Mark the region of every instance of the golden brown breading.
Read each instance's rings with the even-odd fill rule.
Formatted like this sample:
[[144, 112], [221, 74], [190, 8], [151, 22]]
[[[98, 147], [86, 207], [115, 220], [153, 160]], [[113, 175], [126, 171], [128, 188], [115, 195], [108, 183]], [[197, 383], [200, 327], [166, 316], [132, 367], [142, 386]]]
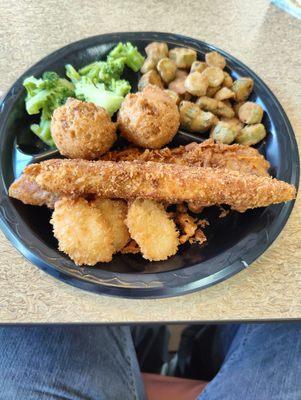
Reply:
[[29, 174], [22, 174], [17, 180], [13, 182], [9, 189], [9, 196], [19, 200], [26, 204], [38, 206], [46, 205], [50, 208], [54, 208], [54, 204], [60, 197], [54, 193], [49, 192], [42, 189], [37, 183], [34, 177]]
[[178, 233], [175, 224], [170, 218], [163, 205], [154, 201], [148, 200], [137, 199], [129, 205], [126, 223], [132, 237], [138, 245], [144, 258], [153, 261], [164, 260], [173, 255], [176, 254], [179, 244]]
[[97, 207], [107, 221], [109, 225], [112, 230], [113, 236], [113, 244], [116, 252], [120, 251], [129, 241], [130, 237], [125, 221], [127, 214], [127, 203], [122, 200], [114, 200], [97, 198], [89, 203], [96, 207]]
[[196, 201], [204, 206], [226, 204], [237, 210], [242, 212], [249, 208], [263, 207], [272, 204], [288, 201], [295, 198], [296, 192], [294, 186], [269, 177], [241, 174], [235, 171], [171, 164], [166, 164], [150, 162], [141, 163], [131, 162], [122, 162], [71, 160], [54, 159], [26, 167], [25, 173], [35, 176], [38, 184], [45, 190], [63, 195], [73, 195], [82, 196], [93, 194], [100, 197], [113, 198], [134, 199], [139, 198], [176, 203], [187, 201]]
[[155, 149], [163, 146], [170, 142], [177, 132], [180, 122], [178, 107], [175, 103], [163, 90], [156, 86], [152, 85], [148, 85], [142, 92], [128, 94], [122, 104], [118, 114], [118, 127], [124, 137], [131, 142], [138, 146]]
[[65, 104], [54, 111], [51, 122], [51, 133], [57, 147], [61, 154], [71, 158], [95, 159], [110, 149], [117, 138], [116, 133], [116, 124], [112, 122], [108, 113], [104, 108], [97, 106], [93, 103], [83, 102], [75, 99], [69, 98]]
[[92, 266], [99, 262], [108, 262], [112, 260], [112, 256], [115, 250], [113, 243], [114, 238], [112, 230], [101, 210], [97, 207], [90, 204], [87, 200], [80, 198], [75, 200], [64, 198], [55, 203], [55, 208], [50, 222], [52, 223], [54, 235], [58, 240], [59, 244], [59, 250], [65, 252], [78, 265], [86, 264]]
[[192, 164], [204, 167], [208, 167], [235, 170], [243, 173], [252, 174], [260, 176], [268, 176], [269, 162], [254, 148], [237, 144], [229, 145], [218, 143], [214, 143], [213, 139], [209, 139], [200, 144], [192, 143], [186, 146], [180, 146], [176, 148], [165, 148], [158, 150], [146, 150], [143, 152], [136, 148], [130, 148], [118, 151], [112, 151], [105, 154], [101, 159], [111, 161], [149, 161], [167, 163], [173, 163], [185, 165], [190, 165]]

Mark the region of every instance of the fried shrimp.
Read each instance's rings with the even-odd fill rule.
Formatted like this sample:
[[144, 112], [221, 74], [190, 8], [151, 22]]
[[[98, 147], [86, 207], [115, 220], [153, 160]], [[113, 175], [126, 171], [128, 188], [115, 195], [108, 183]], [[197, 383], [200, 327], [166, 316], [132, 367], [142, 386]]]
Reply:
[[130, 237], [125, 221], [127, 214], [127, 205], [125, 201], [121, 200], [114, 200], [97, 198], [90, 203], [95, 207], [101, 212], [108, 223], [112, 231], [113, 237], [113, 243], [115, 251], [116, 252], [120, 251], [129, 241]]
[[179, 245], [178, 233], [174, 222], [170, 218], [163, 205], [154, 201], [148, 200], [137, 199], [129, 205], [126, 223], [129, 229], [131, 236], [138, 244], [144, 258], [151, 261], [165, 260], [176, 253]]
[[34, 176], [41, 188], [47, 191], [57, 193], [63, 196], [79, 196], [94, 195], [106, 198], [134, 199], [139, 198], [161, 201], [166, 201], [172, 204], [187, 201], [194, 201], [204, 206], [226, 204], [238, 211], [242, 212], [250, 208], [263, 207], [273, 204], [288, 201], [294, 199], [296, 195], [296, 190], [294, 186], [279, 180], [266, 177], [243, 174], [236, 171], [172, 164], [167, 164], [152, 162], [139, 163], [135, 162], [120, 162], [53, 159], [26, 167], [25, 173]]
[[110, 149], [117, 138], [116, 133], [116, 124], [112, 122], [108, 113], [104, 108], [97, 106], [93, 103], [84, 102], [74, 99], [69, 98], [65, 104], [54, 111], [51, 122], [51, 133], [57, 147], [61, 154], [70, 158], [96, 159]]
[[91, 204], [83, 198], [73, 199], [64, 198], [55, 203], [55, 207], [51, 221], [53, 228], [54, 235], [57, 239], [59, 243], [59, 250], [65, 253], [78, 265], [86, 264], [92, 266], [99, 262], [108, 262], [112, 260], [112, 256], [115, 250], [114, 244], [114, 236], [111, 228], [104, 215], [102, 210]]

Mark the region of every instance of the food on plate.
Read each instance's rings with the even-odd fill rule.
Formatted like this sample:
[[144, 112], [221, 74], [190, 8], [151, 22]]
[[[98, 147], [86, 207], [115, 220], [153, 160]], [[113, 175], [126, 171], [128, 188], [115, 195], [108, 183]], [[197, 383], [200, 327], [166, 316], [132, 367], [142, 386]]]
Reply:
[[296, 189], [290, 184], [268, 177], [243, 174], [235, 171], [174, 164], [167, 164], [155, 162], [146, 162], [142, 163], [132, 162], [91, 161], [83, 160], [53, 159], [26, 167], [24, 173], [34, 176], [37, 182], [44, 190], [64, 196], [74, 195], [79, 197], [91, 195], [107, 198], [135, 199], [140, 198], [161, 201], [166, 201], [172, 204], [187, 201], [195, 201], [205, 206], [225, 204], [238, 211], [242, 212], [250, 208], [262, 207], [295, 199]]
[[126, 221], [131, 237], [135, 240], [139, 247], [144, 258], [153, 261], [165, 260], [176, 253], [179, 245], [179, 234], [173, 221], [165, 210], [162, 204], [156, 202], [151, 200], [137, 199], [128, 205], [129, 206]]
[[196, 72], [196, 71], [201, 73], [202, 72], [209, 66], [204, 62], [200, 61], [194, 61], [191, 66], [190, 71], [190, 73]]
[[151, 161], [165, 163], [174, 163], [184, 165], [196, 165], [204, 167], [208, 167], [233, 170], [246, 174], [251, 174], [259, 176], [269, 176], [268, 171], [270, 166], [268, 161], [254, 148], [237, 144], [227, 145], [220, 143], [214, 143], [213, 139], [209, 139], [200, 144], [193, 143], [175, 148], [165, 148], [158, 150], [148, 150], [142, 151], [136, 148], [130, 148], [119, 151], [111, 151], [102, 156], [102, 160], [113, 161], [143, 161], [141, 162]]
[[235, 93], [233, 91], [226, 87], [222, 87], [214, 96], [215, 99], [220, 100], [225, 100], [230, 99], [235, 97]]
[[17, 199], [21, 201], [25, 204], [37, 206], [41, 206], [45, 205], [49, 208], [54, 208], [54, 204], [60, 197], [54, 193], [46, 191], [41, 188], [36, 181], [34, 176], [30, 174], [22, 174], [18, 179], [13, 182], [9, 188], [9, 196], [13, 198]]
[[179, 106], [180, 116], [180, 121], [181, 127], [191, 132], [204, 132], [214, 125], [218, 120], [215, 115], [210, 112], [206, 112], [200, 109], [196, 104], [189, 101], [182, 101]]
[[226, 65], [226, 61], [224, 57], [217, 52], [215, 51], [210, 52], [206, 53], [205, 58], [205, 60], [208, 66], [213, 67], [217, 67], [221, 69], [224, 69]]
[[148, 85], [153, 85], [157, 86], [162, 89], [164, 86], [163, 82], [160, 76], [157, 71], [153, 70], [151, 70], [149, 71], [143, 75], [141, 77], [138, 83], [138, 90], [141, 91]]
[[[268, 176], [269, 163], [256, 149], [238, 144], [230, 145], [225, 145], [221, 143], [216, 143], [211, 139], [200, 144], [190, 143], [189, 145], [171, 149], [165, 148], [158, 150], [148, 150], [142, 151], [137, 148], [129, 148], [119, 151], [112, 151], [105, 154], [102, 159], [106, 161], [136, 161], [145, 162], [150, 161], [164, 163], [186, 165], [193, 165], [238, 171], [243, 174], [250, 174], [260, 176]], [[25, 203], [39, 206], [46, 205], [50, 208], [54, 208], [54, 203], [59, 199], [59, 195], [45, 190], [40, 187], [36, 181], [35, 175], [26, 171], [9, 187], [9, 195]], [[196, 207], [192, 211], [196, 212]]]
[[140, 70], [142, 74], [144, 74], [150, 71], [155, 69], [156, 68], [156, 64], [155, 60], [148, 57], [147, 57], [144, 62]]
[[24, 80], [23, 84], [27, 92], [25, 103], [27, 112], [31, 115], [41, 113], [39, 124], [32, 124], [30, 128], [43, 142], [50, 146], [54, 146], [54, 142], [51, 135], [50, 126], [51, 117], [55, 109], [64, 104], [69, 97], [73, 97], [93, 103], [106, 109], [111, 116], [118, 110], [126, 94], [130, 91], [131, 87], [128, 81], [121, 79], [122, 74], [125, 66], [127, 66], [136, 72], [141, 68], [144, 62], [144, 58], [134, 46], [130, 43], [119, 43], [108, 55], [106, 61], [97, 61], [85, 66], [78, 71], [70, 64], [65, 65], [66, 75], [70, 80], [61, 77], [55, 72], [50, 71], [46, 72], [38, 79], [33, 76], [28, 77]]
[[156, 65], [160, 59], [168, 57], [168, 47], [166, 43], [162, 42], [152, 42], [146, 46], [145, 51], [147, 55], [147, 57], [155, 62]]
[[227, 144], [231, 144], [235, 139], [239, 132], [236, 127], [235, 125], [228, 123], [230, 122], [220, 121], [212, 128], [211, 136], [215, 141], [220, 142]]
[[175, 61], [176, 65], [179, 69], [189, 69], [193, 63], [197, 58], [197, 54], [195, 50], [188, 48], [181, 47], [177, 47], [170, 50], [169, 51], [169, 58]]
[[258, 143], [263, 139], [266, 137], [266, 132], [265, 128], [263, 124], [259, 123], [259, 124], [248, 125], [243, 128], [239, 133], [236, 138], [236, 141], [241, 144], [246, 145], [254, 145]]
[[114, 252], [117, 252], [124, 248], [129, 241], [130, 237], [127, 227], [125, 223], [128, 208], [126, 202], [122, 200], [116, 200], [97, 198], [89, 204], [91, 204], [97, 208], [102, 213], [104, 217], [107, 221], [112, 231], [113, 236], [113, 240]]
[[127, 140], [139, 146], [149, 148], [159, 148], [170, 142], [177, 132], [180, 120], [178, 108], [175, 103], [164, 91], [157, 87], [149, 84], [142, 92], [127, 95], [118, 113], [118, 126], [121, 133]]
[[238, 116], [241, 121], [246, 124], [257, 124], [261, 122], [263, 115], [263, 110], [261, 106], [253, 102], [246, 102], [239, 108], [238, 112]]
[[233, 84], [233, 80], [231, 76], [228, 72], [224, 71], [224, 79], [222, 84], [224, 87], [231, 88]]
[[180, 100], [180, 98], [178, 94], [174, 91], [173, 90], [165, 89], [164, 92], [168, 94], [171, 99], [177, 104], [179, 104]]
[[177, 71], [177, 67], [174, 61], [168, 58], [163, 58], [158, 61], [157, 65], [157, 69], [163, 81], [167, 84], [173, 80], [175, 79], [176, 71]]
[[[262, 106], [247, 100], [253, 89], [253, 79], [245, 77], [234, 80], [226, 70], [226, 58], [214, 51], [207, 53], [204, 61], [197, 59], [197, 52], [189, 48], [179, 47], [168, 49], [167, 43], [153, 42], [146, 47], [146, 60], [131, 43], [120, 43], [110, 51], [105, 61], [96, 61], [77, 70], [70, 64], [66, 65], [66, 75], [71, 80], [60, 78], [56, 73], [46, 72], [40, 80], [30, 76], [23, 82], [27, 92], [26, 107], [29, 114], [41, 113], [40, 125], [32, 125], [32, 130], [47, 144], [56, 145], [61, 154], [72, 159], [54, 159], [27, 166], [23, 173], [9, 188], [9, 195], [25, 203], [54, 209], [51, 223], [61, 251], [65, 252], [78, 265], [94, 265], [99, 262], [110, 262], [114, 253], [131, 254], [141, 253], [144, 258], [151, 261], [165, 260], [176, 253], [179, 246], [185, 244], [204, 244], [207, 239], [204, 230], [210, 222], [201, 215], [203, 208], [216, 205], [220, 207], [220, 218], [225, 217], [231, 209], [241, 212], [254, 208], [291, 200], [296, 197], [296, 190], [292, 185], [269, 177], [269, 163], [256, 149], [249, 147], [258, 143], [267, 135], [262, 123], [263, 111]], [[180, 125], [187, 131], [197, 133], [210, 132], [211, 138], [200, 144], [194, 143], [173, 148], [163, 147], [174, 138]], [[129, 82], [121, 78], [125, 66], [142, 73], [138, 86], [139, 92], [132, 94]], [[109, 151], [117, 138], [117, 128], [123, 137], [138, 147], [130, 147]], [[111, 122], [111, 116], [119, 109], [117, 123]]]
[[95, 105], [94, 103], [83, 102], [75, 99], [69, 98], [65, 104], [54, 111], [51, 122], [51, 133], [56, 146], [61, 154], [70, 158], [74, 158], [93, 159], [97, 158], [109, 150], [117, 139], [116, 130], [116, 124], [112, 122], [110, 117], [105, 109]]
[[58, 74], [54, 72], [44, 72], [41, 78], [38, 79], [33, 76], [28, 77], [22, 82], [27, 92], [25, 100], [26, 110], [29, 115], [39, 114], [41, 111], [41, 115], [39, 124], [32, 124], [30, 128], [43, 142], [50, 146], [54, 145], [50, 130], [50, 124], [51, 116], [54, 110], [61, 105], [64, 104], [68, 97], [74, 96], [74, 85], [66, 79], [60, 78]]
[[215, 67], [211, 66], [213, 67], [208, 67], [201, 73], [207, 78], [208, 82], [208, 86], [211, 87], [215, 88], [222, 84], [222, 83], [224, 79], [224, 73], [222, 69], [217, 67]]
[[59, 250], [65, 253], [78, 265], [86, 264], [92, 266], [99, 262], [110, 262], [114, 253], [113, 236], [112, 230], [103, 213], [96, 205], [82, 198], [74, 199], [64, 198], [55, 203], [55, 208], [52, 217], [51, 222], [53, 226], [53, 232], [59, 243]]
[[191, 73], [186, 77], [184, 84], [185, 88], [188, 92], [194, 96], [204, 96], [206, 93], [208, 86], [208, 81], [207, 77], [203, 75], [199, 72], [196, 71]]
[[233, 82], [231, 89], [235, 94], [235, 99], [238, 103], [239, 102], [247, 100], [253, 89], [254, 82], [251, 78], [243, 77], [244, 78], [240, 78]]

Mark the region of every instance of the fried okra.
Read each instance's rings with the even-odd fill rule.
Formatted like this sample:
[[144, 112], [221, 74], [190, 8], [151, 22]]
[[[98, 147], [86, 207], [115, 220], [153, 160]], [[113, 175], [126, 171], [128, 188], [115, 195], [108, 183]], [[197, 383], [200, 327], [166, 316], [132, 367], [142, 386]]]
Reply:
[[224, 69], [226, 65], [226, 61], [224, 57], [217, 52], [215, 51], [207, 53], [206, 52], [205, 59], [205, 60], [208, 66], [213, 67], [217, 67], [223, 69]]
[[178, 47], [171, 49], [169, 52], [169, 58], [173, 60], [176, 64], [178, 68], [185, 69], [189, 69], [193, 63], [197, 58], [197, 54], [195, 50], [188, 48], [183, 48]]
[[233, 82], [231, 89], [235, 94], [235, 99], [238, 103], [239, 102], [247, 100], [253, 89], [254, 82], [251, 78], [243, 77], [244, 78], [240, 78]]
[[261, 106], [253, 102], [245, 102], [239, 109], [238, 114], [239, 118], [243, 123], [248, 124], [257, 124], [261, 122], [263, 115], [263, 110]]
[[163, 81], [168, 84], [169, 83], [174, 80], [176, 75], [177, 67], [174, 61], [168, 58], [161, 58], [157, 64], [157, 69]]
[[194, 96], [204, 96], [206, 93], [208, 86], [208, 80], [206, 76], [204, 76], [199, 72], [195, 71], [195, 72], [190, 73], [185, 80], [184, 84], [185, 88], [188, 92]]
[[187, 101], [182, 101], [179, 106], [181, 127], [191, 132], [197, 132], [202, 133], [206, 131], [216, 123], [216, 116], [210, 112], [206, 112], [200, 109], [200, 107], [194, 103]]
[[245, 126], [239, 133], [236, 138], [236, 142], [240, 144], [247, 145], [254, 145], [256, 144], [266, 137], [266, 132], [265, 128], [263, 124], [259, 123], [260, 124], [249, 125]]
[[156, 65], [160, 59], [168, 57], [168, 47], [166, 43], [164, 42], [153, 42], [146, 46], [145, 51], [147, 55], [147, 58], [153, 60], [153, 61]]
[[164, 88], [164, 85], [158, 72], [154, 70], [150, 70], [150, 71], [141, 76], [141, 77], [138, 83], [138, 90], [141, 91], [148, 85], [154, 85], [159, 87], [160, 88]]
[[216, 126], [212, 129], [211, 136], [214, 140], [225, 144], [232, 144], [235, 139], [238, 133], [238, 132], [234, 125], [231, 125], [229, 122], [219, 121]]

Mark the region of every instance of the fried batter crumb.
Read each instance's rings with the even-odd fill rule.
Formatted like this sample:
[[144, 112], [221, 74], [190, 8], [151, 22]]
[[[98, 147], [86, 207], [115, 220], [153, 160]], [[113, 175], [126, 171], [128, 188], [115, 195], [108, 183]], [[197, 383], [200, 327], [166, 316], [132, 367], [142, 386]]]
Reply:
[[219, 207], [220, 209], [220, 213], [219, 218], [225, 218], [230, 212], [230, 210], [225, 209], [221, 206]]
[[120, 250], [120, 253], [125, 254], [135, 254], [140, 253], [140, 249], [137, 243], [133, 238], [129, 243]]

